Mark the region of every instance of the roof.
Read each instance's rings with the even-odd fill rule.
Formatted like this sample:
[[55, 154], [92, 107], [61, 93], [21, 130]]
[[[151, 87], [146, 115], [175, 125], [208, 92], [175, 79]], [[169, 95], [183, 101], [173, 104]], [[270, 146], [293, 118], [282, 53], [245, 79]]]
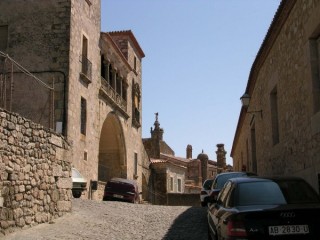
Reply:
[[177, 157], [173, 155], [168, 154], [160, 153], [160, 157], [168, 160], [175, 160], [180, 161], [186, 163], [188, 163], [192, 161], [191, 159], [181, 158], [183, 157]]
[[156, 163], [154, 164], [159, 163], [164, 163], [168, 162], [168, 160], [158, 159], [152, 159], [151, 157], [150, 162], [152, 163]]
[[112, 46], [123, 61], [130, 71], [134, 70], [132, 68], [125, 57], [122, 52], [112, 38], [109, 33], [103, 32], [101, 32], [100, 35], [103, 40], [108, 41], [110, 42]]
[[[296, 0], [282, 0], [271, 23], [266, 35], [262, 43], [255, 59], [251, 68], [245, 92], [245, 94], [249, 94], [251, 97], [255, 86], [256, 80], [260, 70], [264, 63], [271, 49], [290, 13], [292, 9], [296, 2]], [[239, 138], [240, 130], [242, 127], [245, 117], [246, 109], [242, 106], [240, 113], [236, 130], [231, 151], [230, 156], [233, 157], [234, 149], [237, 144]]]
[[154, 165], [161, 164], [163, 163], [168, 164], [182, 168], [186, 168], [187, 167], [183, 165], [185, 164], [179, 164], [179, 162], [173, 161], [171, 161], [167, 159], [150, 159], [150, 163]]
[[112, 36], [128, 36], [133, 43], [141, 58], [145, 57], [145, 55], [143, 51], [135, 37], [132, 31], [130, 30], [124, 30], [122, 31], [115, 31], [107, 32]]

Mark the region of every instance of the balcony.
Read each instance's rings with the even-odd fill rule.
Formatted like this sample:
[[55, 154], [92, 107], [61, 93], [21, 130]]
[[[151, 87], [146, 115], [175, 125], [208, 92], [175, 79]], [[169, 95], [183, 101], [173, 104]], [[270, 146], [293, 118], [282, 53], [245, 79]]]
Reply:
[[108, 81], [101, 77], [101, 81], [100, 96], [101, 96], [109, 102], [115, 108], [123, 115], [127, 120], [129, 117], [129, 115], [127, 113], [127, 103], [111, 86], [108, 82]]
[[81, 57], [80, 55], [81, 69], [80, 78], [86, 83], [88, 84], [92, 82], [92, 63], [88, 60], [86, 56], [82, 55]]

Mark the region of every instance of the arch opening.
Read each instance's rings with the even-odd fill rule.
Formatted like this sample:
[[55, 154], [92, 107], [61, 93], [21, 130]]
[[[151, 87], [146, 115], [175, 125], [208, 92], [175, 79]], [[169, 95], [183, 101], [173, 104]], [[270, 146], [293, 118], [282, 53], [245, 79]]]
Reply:
[[113, 177], [127, 178], [126, 157], [125, 150], [124, 137], [121, 125], [119, 120], [114, 113], [110, 113], [107, 117], [103, 124], [100, 137], [99, 148], [98, 178], [99, 181], [107, 182], [109, 180]]

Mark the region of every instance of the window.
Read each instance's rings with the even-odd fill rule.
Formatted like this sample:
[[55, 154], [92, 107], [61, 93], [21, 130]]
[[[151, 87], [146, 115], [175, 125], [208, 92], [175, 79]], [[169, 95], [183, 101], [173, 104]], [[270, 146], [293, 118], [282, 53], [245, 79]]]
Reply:
[[6, 25], [4, 26], [0, 26], [0, 51], [2, 51], [6, 52], [8, 43], [8, 26]]
[[87, 113], [87, 106], [86, 99], [85, 99], [81, 97], [81, 108], [80, 125], [80, 130], [83, 135], [86, 135], [86, 129]]
[[137, 64], [137, 60], [135, 56], [134, 57], [134, 70], [136, 71]]
[[134, 153], [134, 173], [137, 177], [138, 173], [137, 169], [138, 165], [138, 154], [136, 153]]
[[88, 57], [88, 39], [84, 36], [83, 35], [82, 46], [82, 56], [86, 58]]
[[109, 64], [108, 71], [108, 79], [107, 79], [109, 83], [109, 84], [114, 90], [115, 86], [114, 81], [113, 69], [111, 64]]
[[226, 203], [227, 198], [228, 194], [231, 189], [232, 185], [231, 182], [227, 182], [222, 189], [219, 195], [219, 197], [217, 201], [220, 204], [225, 205]]
[[266, 182], [256, 182], [240, 183], [238, 186], [238, 192], [237, 201], [236, 205], [241, 206], [256, 205], [263, 204], [261, 205], [268, 204], [283, 204], [287, 203], [277, 183], [270, 181]]
[[84, 160], [87, 161], [88, 155], [87, 151], [84, 151]]
[[172, 192], [174, 188], [173, 187], [173, 177], [170, 177], [169, 186], [169, 190]]
[[140, 108], [141, 94], [140, 87], [138, 83], [134, 83], [134, 79], [133, 81], [132, 92], [132, 114], [133, 124], [138, 127], [140, 127]]
[[270, 95], [271, 113], [272, 132], [272, 135], [273, 145], [276, 145], [278, 142], [279, 144], [279, 125], [278, 106], [278, 100], [277, 91], [277, 87], [275, 87], [272, 91]]
[[178, 192], [182, 192], [182, 180], [178, 178], [177, 180], [178, 182]]
[[82, 41], [82, 47], [81, 64], [81, 72], [85, 77], [89, 84], [91, 78], [92, 68], [92, 63], [89, 61], [88, 56], [88, 40], [83, 34]]
[[108, 79], [106, 77], [106, 71], [105, 60], [103, 55], [101, 55], [101, 75], [104, 79]]

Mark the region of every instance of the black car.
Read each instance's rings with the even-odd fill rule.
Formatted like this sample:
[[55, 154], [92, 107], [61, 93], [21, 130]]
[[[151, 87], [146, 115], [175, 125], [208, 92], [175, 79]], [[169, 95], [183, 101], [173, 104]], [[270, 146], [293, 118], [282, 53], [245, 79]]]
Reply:
[[210, 190], [208, 193], [208, 195], [205, 200], [207, 203], [209, 199], [209, 197], [214, 198], [216, 198], [226, 182], [230, 179], [232, 178], [250, 176], [257, 176], [257, 174], [250, 172], [225, 172], [217, 175], [216, 176], [213, 181], [211, 185]]
[[319, 220], [320, 212], [320, 197], [315, 191], [307, 182], [300, 178], [293, 177], [265, 178], [256, 177], [244, 178], [241, 177], [228, 180], [219, 194], [217, 199], [209, 198], [212, 203], [208, 210], [208, 233], [209, 239], [216, 240], [226, 239], [230, 240], [251, 239], [260, 240], [275, 239], [302, 240], [306, 239], [311, 240], [320, 240], [320, 234]]

